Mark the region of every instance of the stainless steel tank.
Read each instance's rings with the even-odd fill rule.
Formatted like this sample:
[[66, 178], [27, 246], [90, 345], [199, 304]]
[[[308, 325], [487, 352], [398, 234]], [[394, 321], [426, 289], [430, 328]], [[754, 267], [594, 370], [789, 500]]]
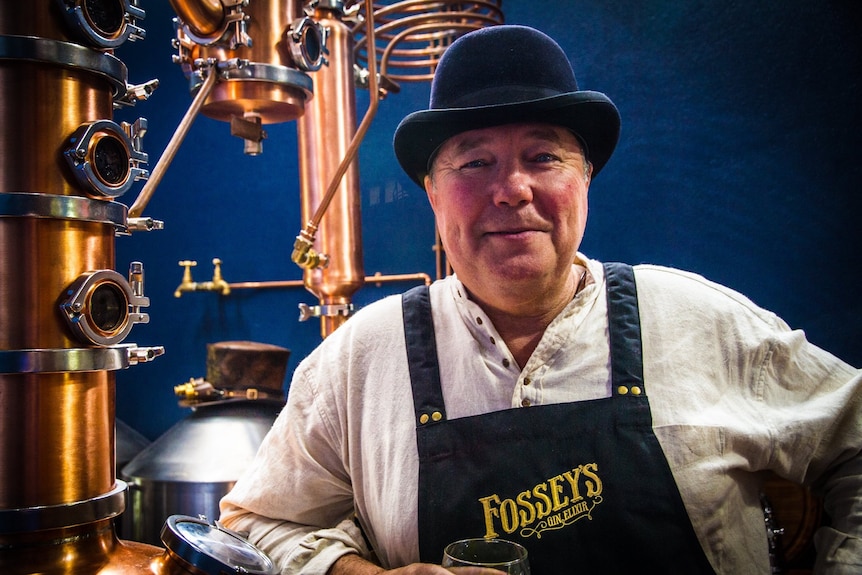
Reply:
[[129, 506], [123, 517], [122, 532], [131, 540], [157, 544], [166, 518], [173, 515], [204, 516], [211, 520], [217, 519], [219, 501], [232, 487], [249, 464], [284, 403], [283, 385], [290, 351], [282, 347], [254, 342], [219, 342], [207, 345], [207, 374], [205, 378], [192, 380], [175, 388], [181, 404], [192, 408], [192, 413], [163, 434], [131, 460], [121, 471], [121, 475], [129, 484]]

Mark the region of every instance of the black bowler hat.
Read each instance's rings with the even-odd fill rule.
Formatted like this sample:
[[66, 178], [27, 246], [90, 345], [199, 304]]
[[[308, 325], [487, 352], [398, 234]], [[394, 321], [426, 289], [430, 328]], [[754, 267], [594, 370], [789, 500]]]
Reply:
[[610, 158], [619, 138], [620, 120], [617, 108], [607, 96], [599, 92], [579, 90], [570, 62], [560, 46], [544, 33], [525, 26], [501, 25], [481, 29], [462, 36], [447, 49], [439, 61], [432, 84], [429, 109], [411, 113], [402, 120], [395, 132], [393, 145], [398, 161], [407, 174], [421, 187], [429, 166], [429, 161], [441, 144], [451, 137], [465, 131], [519, 122], [543, 122], [566, 127], [575, 133], [585, 145], [588, 158], [593, 166], [593, 175], [597, 174]]

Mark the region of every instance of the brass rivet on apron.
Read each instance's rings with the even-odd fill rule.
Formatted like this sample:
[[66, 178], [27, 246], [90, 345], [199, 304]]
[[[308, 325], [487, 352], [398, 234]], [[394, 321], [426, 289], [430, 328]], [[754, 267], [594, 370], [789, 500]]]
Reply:
[[528, 399], [526, 398], [522, 400], [521, 405], [524, 407], [528, 407], [531, 405], [531, 401]]
[[633, 395], [640, 395], [642, 392], [641, 388], [636, 386], [635, 386], [631, 388], [631, 391]]
[[427, 414], [422, 414], [419, 419], [420, 423], [424, 425], [425, 424], [429, 421], [429, 415]]
[[617, 391], [620, 395], [624, 395], [628, 393], [629, 389], [625, 386], [619, 386]]
[[431, 415], [431, 419], [436, 422], [441, 420], [442, 418], [442, 413], [438, 411], [434, 411]]

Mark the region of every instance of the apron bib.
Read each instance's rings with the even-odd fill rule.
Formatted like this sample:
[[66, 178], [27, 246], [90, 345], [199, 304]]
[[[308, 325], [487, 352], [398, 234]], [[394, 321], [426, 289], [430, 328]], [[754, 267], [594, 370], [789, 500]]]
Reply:
[[451, 420], [446, 420], [427, 285], [405, 292], [403, 299], [405, 332], [417, 423], [417, 443], [420, 462], [418, 520], [421, 561], [439, 564], [445, 544], [468, 537], [496, 537], [517, 541], [527, 548], [533, 574], [595, 573], [604, 574], [648, 572], [691, 575], [714, 572], [698, 542], [663, 453], [652, 429], [652, 419], [644, 385], [637, 297], [632, 267], [620, 264], [605, 264], [607, 288], [613, 395], [607, 399], [511, 409]]

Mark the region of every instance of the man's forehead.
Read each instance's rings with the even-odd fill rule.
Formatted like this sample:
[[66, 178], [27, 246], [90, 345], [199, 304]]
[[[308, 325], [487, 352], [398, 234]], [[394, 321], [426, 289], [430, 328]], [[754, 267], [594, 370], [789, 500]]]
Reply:
[[467, 131], [458, 134], [452, 137], [441, 146], [441, 151], [457, 154], [499, 141], [507, 141], [511, 139], [513, 131], [518, 130], [518, 141], [543, 141], [560, 145], [571, 145], [580, 150], [581, 146], [574, 134], [567, 129], [556, 125], [541, 123], [530, 123], [528, 124], [515, 124], [498, 126]]

